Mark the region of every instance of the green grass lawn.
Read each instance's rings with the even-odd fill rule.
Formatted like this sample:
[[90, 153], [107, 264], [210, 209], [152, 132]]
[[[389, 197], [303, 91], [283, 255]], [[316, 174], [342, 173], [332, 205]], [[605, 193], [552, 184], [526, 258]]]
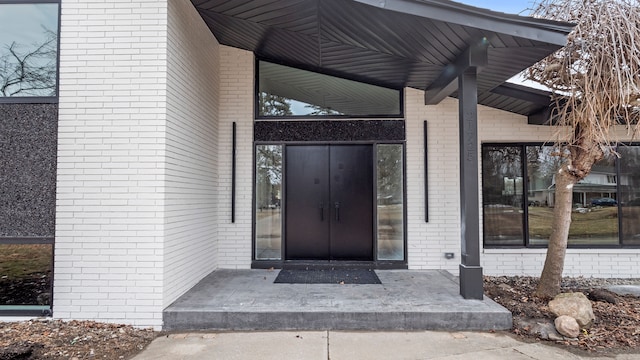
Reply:
[[[618, 229], [618, 212], [617, 207], [605, 207], [601, 208], [592, 208], [590, 212], [584, 214], [575, 212], [572, 213], [572, 221], [569, 233], [569, 238], [596, 238], [617, 237]], [[541, 207], [529, 207], [529, 224], [530, 234], [532, 238], [548, 238], [551, 232], [551, 226], [553, 218], [553, 208]]]
[[0, 245], [0, 278], [12, 280], [13, 279], [19, 279], [49, 272], [51, 268], [52, 256], [52, 245], [15, 245]]

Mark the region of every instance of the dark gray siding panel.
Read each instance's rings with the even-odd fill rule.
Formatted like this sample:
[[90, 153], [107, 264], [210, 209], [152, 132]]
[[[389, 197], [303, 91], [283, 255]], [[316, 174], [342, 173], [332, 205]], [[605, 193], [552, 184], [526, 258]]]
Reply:
[[58, 104], [0, 104], [0, 237], [54, 237], [57, 134]]
[[255, 121], [254, 126], [254, 141], [281, 142], [298, 142], [311, 141], [322, 142], [345, 141], [402, 141], [406, 139], [405, 132], [405, 120], [353, 120], [299, 121], [279, 121], [270, 120], [266, 121]]

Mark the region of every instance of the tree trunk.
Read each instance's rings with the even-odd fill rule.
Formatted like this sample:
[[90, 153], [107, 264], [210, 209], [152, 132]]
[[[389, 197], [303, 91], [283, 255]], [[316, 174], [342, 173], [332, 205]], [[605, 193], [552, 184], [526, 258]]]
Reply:
[[556, 182], [554, 214], [551, 233], [544, 266], [538, 285], [534, 293], [534, 296], [544, 299], [552, 298], [560, 292], [561, 282], [570, 226], [573, 201], [573, 188], [577, 180], [567, 169], [566, 166], [562, 166], [556, 177]]

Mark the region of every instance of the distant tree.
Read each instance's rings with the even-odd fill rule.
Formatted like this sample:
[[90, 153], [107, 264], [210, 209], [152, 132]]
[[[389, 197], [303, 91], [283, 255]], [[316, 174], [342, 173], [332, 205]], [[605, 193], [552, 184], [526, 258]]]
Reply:
[[317, 105], [306, 105], [305, 107], [310, 109], [313, 110], [309, 115], [316, 116], [321, 115], [319, 116], [326, 115], [342, 115], [342, 113], [338, 111], [334, 110], [330, 108], [324, 107]]
[[378, 166], [377, 164], [378, 182], [378, 198], [385, 198], [397, 202], [402, 201], [402, 188], [403, 184], [402, 179], [403, 170], [402, 155], [402, 146], [386, 145], [381, 145], [378, 147], [379, 151], [377, 156]]
[[292, 115], [291, 106], [288, 98], [285, 97], [264, 92], [259, 92], [259, 105], [260, 114], [264, 116], [285, 116]]
[[55, 96], [57, 67], [57, 33], [44, 28], [45, 40], [41, 43], [29, 45], [20, 44], [14, 41], [0, 50], [0, 93], [3, 97], [22, 96]]
[[540, 0], [534, 5], [533, 16], [553, 20], [575, 23], [577, 27], [569, 34], [567, 45], [528, 69], [528, 78], [549, 87], [552, 91], [553, 109], [552, 118], [558, 130], [556, 144], [560, 149], [558, 154], [563, 160], [555, 176], [555, 197], [554, 218], [545, 263], [535, 295], [541, 298], [549, 298], [559, 294], [571, 220], [573, 186], [589, 174], [594, 164], [608, 155], [616, 155], [613, 149], [618, 140], [613, 132], [615, 125], [625, 124], [629, 133], [637, 134], [640, 116], [640, 4], [638, 0]]
[[256, 173], [258, 186], [256, 195], [259, 209], [272, 205], [280, 206], [277, 189], [280, 189], [282, 184], [282, 146], [276, 145], [262, 145], [257, 147], [256, 162]]

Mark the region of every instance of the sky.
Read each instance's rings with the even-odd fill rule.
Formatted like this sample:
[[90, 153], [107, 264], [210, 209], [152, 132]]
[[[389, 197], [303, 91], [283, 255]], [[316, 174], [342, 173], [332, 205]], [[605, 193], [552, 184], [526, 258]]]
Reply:
[[57, 4], [3, 4], [0, 14], [0, 49], [10, 45], [13, 41], [25, 45], [29, 45], [43, 41], [43, 33], [42, 26], [57, 32], [58, 28], [57, 21]]
[[531, 0], [452, 0], [457, 2], [462, 3], [473, 6], [511, 14], [528, 15], [528, 11], [525, 10], [532, 7], [533, 1]]
[[[457, 2], [473, 6], [511, 14], [527, 16], [531, 10], [529, 10], [533, 5], [534, 0], [452, 0]], [[545, 87], [537, 83], [524, 79], [521, 75], [517, 75], [507, 81], [509, 82], [540, 89], [549, 90]]]

